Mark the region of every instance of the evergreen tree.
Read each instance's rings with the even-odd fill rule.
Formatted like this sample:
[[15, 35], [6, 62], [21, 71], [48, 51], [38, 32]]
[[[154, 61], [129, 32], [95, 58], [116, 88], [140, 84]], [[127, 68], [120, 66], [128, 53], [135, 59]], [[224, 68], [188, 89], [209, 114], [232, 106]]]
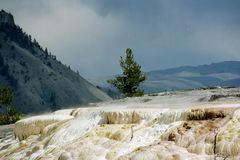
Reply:
[[22, 114], [17, 111], [13, 106], [11, 106], [13, 99], [13, 91], [10, 87], [6, 86], [2, 87], [0, 87], [0, 108], [4, 108], [2, 109], [5, 110], [5, 114], [1, 114], [0, 117], [0, 125], [7, 124], [15, 123], [17, 121], [21, 118]]
[[140, 83], [144, 81], [146, 79], [145, 75], [142, 74], [141, 70], [141, 66], [134, 60], [134, 56], [131, 49], [127, 47], [126, 52], [126, 56], [125, 61], [121, 56], [120, 59], [120, 65], [123, 71], [122, 75], [118, 76], [117, 75], [115, 79], [113, 79], [106, 81], [114, 86], [122, 93], [126, 96], [129, 97], [137, 96], [141, 96], [145, 93], [143, 92], [145, 91], [138, 89]]
[[48, 49], [46, 47], [44, 51], [46, 54], [47, 56], [48, 54]]
[[13, 98], [13, 93], [11, 88], [7, 86], [5, 87], [1, 87], [0, 90], [0, 108], [4, 106], [7, 107], [11, 105]]
[[0, 54], [0, 67], [4, 66], [4, 61], [1, 51]]

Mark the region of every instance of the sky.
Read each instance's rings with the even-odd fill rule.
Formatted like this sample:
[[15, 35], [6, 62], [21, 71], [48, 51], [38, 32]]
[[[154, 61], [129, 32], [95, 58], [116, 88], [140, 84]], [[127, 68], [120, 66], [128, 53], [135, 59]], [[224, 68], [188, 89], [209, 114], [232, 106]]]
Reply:
[[142, 66], [142, 70], [146, 71], [163, 69], [185, 65], [193, 65], [208, 64], [215, 62], [233, 60], [240, 60], [240, 0], [0, 0], [0, 8], [12, 13], [14, 15], [15, 23], [22, 27], [24, 31], [31, 35], [45, 48], [46, 47], [60, 60], [65, 64], [70, 65], [73, 70], [78, 70], [81, 75], [86, 78], [94, 78], [117, 74], [121, 73], [119, 62], [119, 57], [125, 55], [126, 48], [132, 48], [136, 61]]

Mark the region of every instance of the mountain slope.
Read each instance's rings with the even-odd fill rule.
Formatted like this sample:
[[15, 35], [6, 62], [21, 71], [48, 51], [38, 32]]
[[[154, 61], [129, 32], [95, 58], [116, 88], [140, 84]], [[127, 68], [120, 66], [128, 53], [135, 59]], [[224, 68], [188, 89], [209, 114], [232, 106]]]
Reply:
[[[147, 80], [143, 83], [139, 86], [144, 89], [146, 93], [152, 93], [156, 92], [176, 90], [183, 89], [189, 89], [202, 87], [215, 86], [240, 86], [240, 61], [223, 61], [225, 62], [213, 63], [209, 65], [191, 66], [186, 66], [174, 68], [169, 69], [146, 72]], [[110, 78], [107, 77], [105, 78], [99, 78], [95, 80], [90, 80], [93, 84], [97, 85], [105, 90], [108, 90], [112, 88], [105, 81]]]
[[225, 62], [213, 63], [209, 65], [191, 66], [185, 66], [181, 67], [155, 71], [148, 72], [146, 73], [148, 77], [148, 81], [141, 86], [148, 92], [152, 92], [153, 90], [147, 86], [152, 85], [160, 91], [168, 90], [187, 89], [195, 88], [199, 87], [218, 86], [240, 86], [240, 61], [223, 61]]
[[70, 67], [65, 66], [46, 50], [43, 50], [36, 40], [32, 40], [30, 36], [23, 32], [21, 28], [15, 25], [12, 15], [2, 10], [0, 13], [0, 85], [11, 85], [14, 90], [14, 105], [21, 111], [25, 113], [32, 112], [41, 112], [49, 110], [55, 110], [64, 106], [64, 107], [76, 105], [82, 105], [91, 102], [95, 102], [112, 99], [111, 98], [91, 84], [79, 75], [71, 70]]
[[150, 74], [155, 74], [159, 73], [164, 74], [176, 74], [185, 71], [185, 72], [198, 73], [203, 75], [205, 74], [222, 73], [231, 73], [240, 75], [240, 69], [239, 71], [240, 62], [238, 61], [223, 61], [225, 62], [213, 63], [209, 65], [190, 66], [185, 66], [174, 68], [167, 69], [163, 70], [159, 70], [148, 72]]

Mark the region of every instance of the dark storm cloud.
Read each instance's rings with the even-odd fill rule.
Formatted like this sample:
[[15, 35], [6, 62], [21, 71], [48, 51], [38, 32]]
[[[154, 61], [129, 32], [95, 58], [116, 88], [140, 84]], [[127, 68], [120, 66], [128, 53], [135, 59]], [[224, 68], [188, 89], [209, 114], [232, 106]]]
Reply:
[[[193, 0], [150, 0], [149, 1], [143, 0], [100, 0], [81, 0], [83, 4], [87, 5], [91, 7], [102, 16], [105, 16], [110, 14], [118, 16], [124, 15], [127, 19], [145, 21], [149, 21], [157, 22], [158, 20], [162, 20], [171, 18], [171, 12], [179, 12], [180, 14], [178, 15], [181, 21], [184, 18], [182, 13], [187, 13], [196, 18], [203, 18], [201, 17], [207, 14], [218, 19], [222, 18], [226, 18], [232, 21], [239, 23], [239, 19], [240, 7], [240, 0], [229, 0], [231, 1], [223, 0], [201, 0], [197, 1]], [[167, 16], [170, 15], [170, 17]]]
[[140, 53], [138, 56], [148, 64], [143, 66], [148, 70], [158, 66], [166, 67], [187, 64], [194, 64], [209, 63], [212, 61], [228, 60], [236, 58], [239, 59], [240, 54], [240, 50], [238, 46], [239, 41], [240, 13], [240, 1], [234, 0], [230, 1], [222, 0], [202, 0], [198, 1], [188, 0], [160, 0], [151, 0], [147, 1], [141, 0], [115, 0], [117, 1], [107, 0], [102, 1], [94, 0], [83, 0], [83, 3], [88, 6], [93, 8], [99, 14], [103, 16], [113, 15], [119, 18], [124, 19], [127, 24], [127, 26], [122, 33], [127, 38], [122, 37], [119, 43], [124, 43], [127, 45], [126, 41]]
[[149, 70], [158, 69], [182, 65], [194, 65], [226, 60], [240, 60], [240, 1], [238, 0], [164, 0], [71, 0], [67, 1], [63, 0], [33, 0], [21, 0], [21, 4], [18, 0], [0, 0], [0, 6], [14, 14], [17, 23], [39, 40], [41, 44], [48, 47], [55, 54], [65, 63], [70, 64], [74, 69], [78, 69], [85, 76], [95, 77], [103, 75], [114, 74], [119, 73], [118, 59], [124, 52], [125, 48], [129, 47], [133, 48], [137, 61], [142, 64], [143, 70]]

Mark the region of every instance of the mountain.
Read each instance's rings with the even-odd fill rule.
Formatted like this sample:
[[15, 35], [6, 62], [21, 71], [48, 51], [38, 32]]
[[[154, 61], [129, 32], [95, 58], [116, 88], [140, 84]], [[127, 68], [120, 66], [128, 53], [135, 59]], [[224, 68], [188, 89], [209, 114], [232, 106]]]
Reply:
[[[163, 70], [158, 70], [146, 72], [147, 79], [140, 87], [144, 89], [146, 93], [154, 93], [164, 91], [178, 90], [185, 89], [190, 89], [203, 87], [216, 86], [240, 86], [240, 61], [223, 61], [225, 62], [213, 63], [209, 65], [191, 66], [185, 66], [174, 68], [167, 69]], [[115, 77], [111, 76], [113, 77], [99, 78], [95, 80], [89, 80], [94, 84], [105, 90], [111, 90], [112, 88], [106, 82], [106, 80]]]
[[148, 92], [155, 92], [168, 90], [189, 89], [201, 87], [218, 86], [240, 86], [240, 61], [223, 61], [225, 62], [213, 63], [209, 65], [191, 66], [185, 66], [181, 67], [155, 71], [147, 72], [148, 80], [141, 86]]
[[53, 55], [46, 49], [44, 50], [35, 39], [33, 41], [31, 36], [24, 33], [19, 26], [15, 25], [13, 16], [1, 9], [0, 14], [0, 85], [10, 85], [14, 91], [14, 100], [13, 105], [19, 110], [24, 113], [34, 112], [35, 113], [58, 109], [64, 107], [76, 105], [84, 105], [90, 102], [97, 102], [111, 99], [110, 97], [87, 81], [77, 73], [71, 70], [69, 66], [64, 65], [55, 58], [57, 57]]

